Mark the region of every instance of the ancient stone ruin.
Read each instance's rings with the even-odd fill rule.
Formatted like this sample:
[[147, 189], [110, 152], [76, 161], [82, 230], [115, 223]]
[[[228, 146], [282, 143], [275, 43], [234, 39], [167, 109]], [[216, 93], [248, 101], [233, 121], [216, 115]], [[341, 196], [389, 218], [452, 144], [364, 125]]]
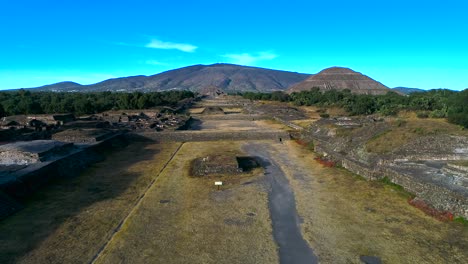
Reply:
[[198, 177], [205, 176], [224, 174], [237, 174], [243, 172], [242, 168], [239, 166], [238, 159], [233, 155], [209, 155], [209, 156], [198, 158], [192, 161], [192, 176]]
[[85, 143], [92, 143], [104, 140], [114, 135], [115, 131], [103, 129], [70, 129], [52, 135], [52, 139], [64, 142]]
[[223, 109], [221, 107], [215, 106], [208, 106], [203, 110], [202, 114], [207, 115], [223, 115], [225, 114]]
[[11, 143], [0, 146], [0, 165], [22, 165], [40, 162], [45, 161], [51, 158], [56, 155], [63, 155], [69, 152], [73, 149], [73, 143], [69, 143], [61, 142], [53, 140], [35, 140], [37, 141], [25, 142], [19, 142]]

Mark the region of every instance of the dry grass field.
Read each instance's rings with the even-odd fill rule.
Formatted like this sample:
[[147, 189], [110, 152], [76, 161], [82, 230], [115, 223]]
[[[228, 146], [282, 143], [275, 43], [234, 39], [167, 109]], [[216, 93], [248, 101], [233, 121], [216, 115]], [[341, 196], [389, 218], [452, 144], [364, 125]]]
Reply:
[[204, 108], [191, 108], [189, 111], [190, 114], [200, 114], [206, 109]]
[[289, 159], [277, 159], [288, 177], [295, 193], [298, 211], [303, 220], [302, 228], [304, 237], [310, 244], [319, 257], [321, 263], [360, 263], [359, 255], [373, 255], [381, 257], [384, 263], [464, 263], [468, 257], [468, 229], [461, 224], [452, 222], [441, 222], [426, 215], [421, 211], [407, 204], [407, 195], [398, 190], [379, 182], [369, 182], [342, 169], [323, 167], [313, 160], [314, 154], [291, 141], [275, 145], [277, 155], [283, 157], [287, 154]]
[[230, 121], [222, 120], [203, 120], [200, 126], [200, 130], [207, 131], [215, 131], [219, 132], [224, 131], [240, 131], [255, 130], [262, 129], [256, 123], [256, 122], [241, 120], [228, 120]]
[[[267, 193], [262, 183], [263, 175], [262, 170], [255, 170], [240, 177], [230, 175], [196, 178], [189, 176], [189, 166], [192, 159], [217, 153], [241, 155], [239, 142], [197, 142], [193, 143], [185, 143], [149, 191], [140, 205], [97, 260], [97, 263], [278, 263], [276, 247], [273, 239], [267, 201]], [[217, 191], [213, 183], [220, 180], [224, 183], [222, 190]]]
[[462, 161], [457, 161], [451, 162], [452, 164], [465, 167], [468, 167], [468, 161], [466, 160]]
[[[394, 118], [390, 119], [391, 129], [384, 133], [370, 140], [366, 144], [367, 151], [377, 153], [387, 153], [421, 136], [440, 135], [457, 135], [468, 136], [468, 130], [462, 130], [459, 126], [449, 123], [443, 119], [421, 119], [413, 117], [406, 118]], [[410, 112], [405, 115], [410, 115]]]
[[[78, 177], [58, 181], [39, 191], [28, 200], [24, 209], [0, 223], [0, 263], [88, 263], [93, 259], [98, 263], [279, 263], [278, 248], [273, 235], [268, 199], [272, 177], [265, 177], [263, 169], [258, 168], [240, 175], [217, 175], [191, 178], [190, 167], [193, 159], [216, 154], [246, 156], [243, 150], [249, 149], [266, 157], [284, 172], [294, 193], [297, 211], [300, 217], [302, 235], [322, 263], [360, 263], [360, 255], [379, 256], [384, 263], [465, 263], [468, 258], [468, 228], [462, 224], [453, 222], [440, 222], [408, 204], [408, 194], [380, 182], [369, 182], [340, 168], [325, 168], [314, 160], [315, 155], [308, 149], [291, 141], [222, 141], [175, 143], [161, 143], [135, 142], [120, 151], [108, 155], [105, 161], [95, 164]], [[384, 141], [394, 141], [402, 145], [407, 138], [420, 133], [467, 133], [441, 120], [407, 118], [406, 123], [398, 125], [396, 119], [391, 131], [377, 137], [369, 144], [377, 151], [383, 152], [394, 146]], [[226, 131], [288, 129], [283, 125], [271, 120], [250, 121], [222, 120], [205, 123], [207, 130]], [[224, 181], [220, 191], [214, 185], [214, 181]], [[310, 122], [318, 113], [310, 108]]]
[[112, 231], [133, 206], [138, 198], [165, 163], [176, 148], [178, 144], [169, 144], [151, 145], [139, 142], [131, 145], [120, 151], [110, 154], [105, 161], [95, 164], [78, 177], [60, 180], [49, 185], [32, 196], [25, 204], [25, 208], [14, 215], [0, 222], [0, 263], [88, 263], [100, 247], [105, 243]]
[[224, 107], [222, 108], [225, 113], [241, 113], [243, 112], [243, 108], [239, 107]]

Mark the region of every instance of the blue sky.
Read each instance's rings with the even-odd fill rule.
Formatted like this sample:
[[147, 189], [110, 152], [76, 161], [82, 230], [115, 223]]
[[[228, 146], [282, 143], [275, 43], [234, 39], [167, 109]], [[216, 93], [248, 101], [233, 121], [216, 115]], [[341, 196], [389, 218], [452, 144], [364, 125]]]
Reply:
[[345, 66], [363, 73], [390, 87], [402, 86], [428, 89], [442, 87], [460, 90], [468, 87], [468, 1], [457, 0], [433, 1], [392, 0], [372, 1], [301, 1], [297, 0], [281, 1], [233, 1], [211, 0], [183, 1], [166, 0], [152, 1], [134, 0], [130, 1], [0, 0], [0, 89], [31, 87], [63, 81], [73, 81], [83, 84], [90, 84], [110, 78], [134, 75], [151, 75], [167, 70], [195, 64], [230, 63], [309, 73], [315, 73], [330, 66]]

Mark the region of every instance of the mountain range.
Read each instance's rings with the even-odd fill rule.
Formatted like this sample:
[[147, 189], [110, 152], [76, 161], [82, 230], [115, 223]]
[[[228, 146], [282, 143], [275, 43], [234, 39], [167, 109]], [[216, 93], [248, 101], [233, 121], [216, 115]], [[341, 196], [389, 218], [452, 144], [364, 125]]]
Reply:
[[400, 87], [394, 87], [396, 88], [392, 88], [395, 90], [405, 94], [410, 94], [416, 92], [423, 92], [427, 91], [422, 89], [416, 88]]
[[219, 94], [252, 91], [259, 92], [285, 91], [290, 93], [319, 87], [322, 91], [333, 89], [341, 90], [348, 89], [357, 94], [384, 94], [392, 90], [402, 94], [425, 91], [421, 89], [414, 88], [398, 87], [391, 89], [379, 82], [367, 76], [348, 68], [338, 67], [333, 67], [325, 69], [316, 74], [308, 74], [229, 64], [213, 64], [211, 65], [195, 65], [172, 70], [149, 76], [134, 76], [111, 79], [88, 85], [83, 85], [73, 82], [62, 82], [30, 89], [34, 91], [77, 92], [89, 92], [106, 91], [129, 92], [137, 91], [146, 92], [154, 91], [187, 90], [199, 92], [203, 94]]
[[81, 85], [77, 83], [69, 82], [64, 82], [33, 88], [36, 91], [55, 91], [59, 92], [70, 91], [88, 92], [105, 91], [120, 91], [124, 92], [139, 91], [144, 92], [155, 91], [184, 90], [199, 91], [208, 87], [215, 87], [225, 92], [237, 92], [252, 91], [259, 92], [284, 91], [291, 85], [302, 81], [311, 75], [307, 74], [275, 70], [229, 64], [214, 64], [212, 65], [196, 65], [172, 70], [149, 76], [135, 76], [111, 79], [94, 84], [88, 85]]

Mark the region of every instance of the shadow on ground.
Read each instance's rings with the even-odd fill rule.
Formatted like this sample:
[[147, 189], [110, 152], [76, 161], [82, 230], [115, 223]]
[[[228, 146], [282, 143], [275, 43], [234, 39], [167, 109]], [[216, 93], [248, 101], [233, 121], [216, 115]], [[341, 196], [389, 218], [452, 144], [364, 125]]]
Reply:
[[160, 152], [154, 147], [149, 147], [153, 142], [137, 142], [114, 153], [104, 153], [105, 160], [95, 164], [76, 177], [55, 180], [45, 187], [23, 201], [24, 209], [12, 216], [0, 222], [0, 263], [39, 263], [43, 262], [54, 263], [83, 263], [95, 253], [108, 235], [131, 208], [143, 189], [151, 180], [151, 175], [146, 175], [140, 171], [130, 166], [147, 162]]

